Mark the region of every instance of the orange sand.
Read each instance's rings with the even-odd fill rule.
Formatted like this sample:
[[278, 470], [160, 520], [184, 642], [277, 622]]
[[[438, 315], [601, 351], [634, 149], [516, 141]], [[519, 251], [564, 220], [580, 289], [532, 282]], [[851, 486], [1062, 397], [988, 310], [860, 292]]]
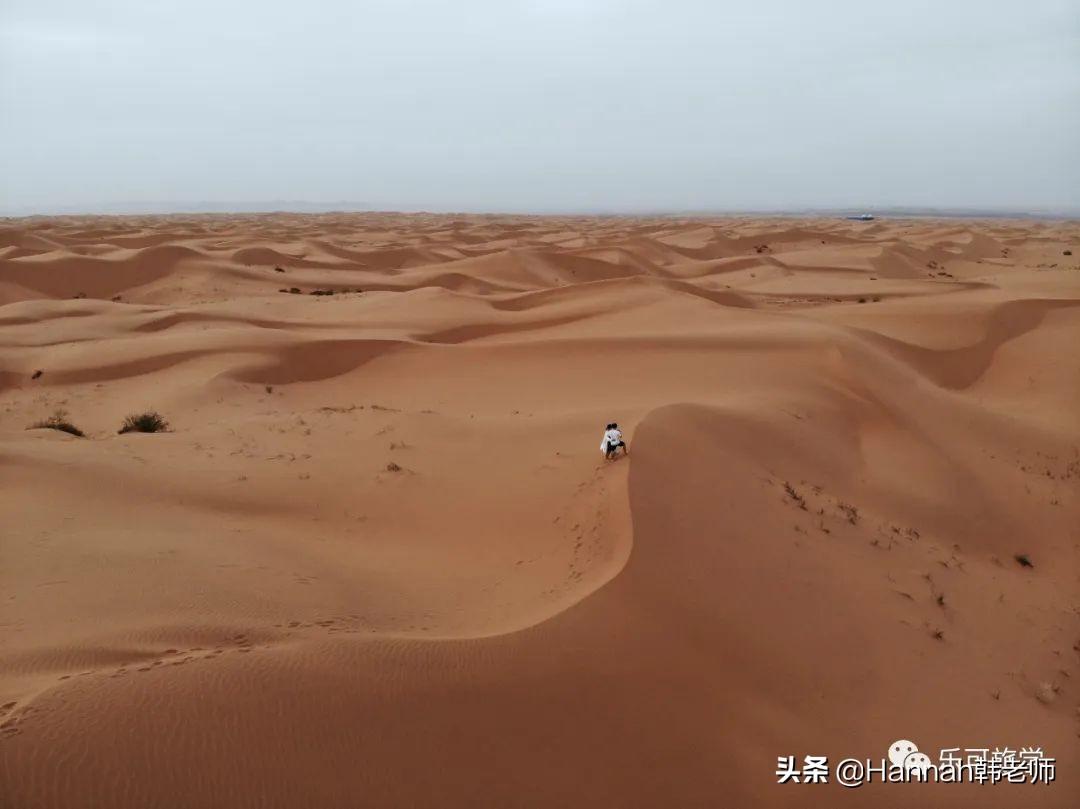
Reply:
[[[1080, 224], [1034, 222], [631, 219], [346, 214], [27, 219], [0, 226], [0, 807], [525, 807], [972, 806], [1076, 807], [1080, 782]], [[1041, 746], [1059, 762], [1053, 786], [777, 785], [777, 755], [879, 758], [896, 738], [912, 739], [935, 759], [941, 747]], [[172, 433], [116, 435], [123, 417], [152, 408], [169, 418]], [[606, 421], [623, 426], [632, 455], [604, 464], [597, 447]], [[62, 407], [88, 437], [25, 428]]]

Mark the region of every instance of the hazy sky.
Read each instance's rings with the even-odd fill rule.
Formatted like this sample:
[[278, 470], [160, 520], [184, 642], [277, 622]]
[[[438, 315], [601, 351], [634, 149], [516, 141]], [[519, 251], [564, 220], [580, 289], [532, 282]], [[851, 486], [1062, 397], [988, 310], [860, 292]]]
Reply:
[[1076, 0], [525, 0], [184, 0], [0, 0], [0, 210], [98, 209], [121, 202], [350, 201], [399, 210], [638, 211], [900, 205], [1080, 209], [1080, 3]]

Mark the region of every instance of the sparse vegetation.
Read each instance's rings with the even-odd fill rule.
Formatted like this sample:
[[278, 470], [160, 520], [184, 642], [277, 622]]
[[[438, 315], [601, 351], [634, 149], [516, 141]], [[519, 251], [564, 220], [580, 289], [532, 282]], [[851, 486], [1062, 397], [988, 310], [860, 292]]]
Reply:
[[789, 482], [784, 482], [784, 488], [786, 493], [798, 506], [801, 510], [808, 510], [804, 499], [794, 488]]
[[859, 516], [857, 507], [843, 502], [838, 502], [838, 507], [844, 514], [848, 522], [853, 525], [857, 524]]
[[39, 369], [34, 371], [31, 378], [35, 380], [39, 378], [43, 375], [43, 370]]
[[34, 424], [28, 429], [51, 429], [58, 430], [79, 437], [84, 437], [84, 432], [67, 420], [68, 412], [62, 409], [57, 409], [49, 418]]
[[1014, 556], [1015, 561], [1023, 567], [1031, 568], [1035, 567], [1027, 554], [1018, 554]]
[[165, 418], [155, 411], [150, 411], [145, 413], [129, 415], [124, 421], [118, 433], [122, 434], [132, 432], [153, 433], [169, 431], [169, 425]]
[[395, 462], [391, 462], [386, 465], [386, 471], [393, 472], [397, 472], [402, 471], [402, 467]]

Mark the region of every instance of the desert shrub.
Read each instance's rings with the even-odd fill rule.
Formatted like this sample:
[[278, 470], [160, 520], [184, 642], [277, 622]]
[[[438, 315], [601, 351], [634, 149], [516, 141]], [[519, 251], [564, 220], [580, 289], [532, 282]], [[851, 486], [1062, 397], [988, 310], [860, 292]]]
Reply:
[[169, 425], [165, 418], [155, 411], [151, 411], [143, 413], [130, 415], [125, 419], [121, 428], [117, 433], [122, 434], [132, 432], [152, 433], [168, 431]]
[[68, 413], [62, 409], [57, 409], [49, 418], [34, 424], [28, 429], [54, 429], [79, 437], [84, 437], [84, 433], [67, 419]]

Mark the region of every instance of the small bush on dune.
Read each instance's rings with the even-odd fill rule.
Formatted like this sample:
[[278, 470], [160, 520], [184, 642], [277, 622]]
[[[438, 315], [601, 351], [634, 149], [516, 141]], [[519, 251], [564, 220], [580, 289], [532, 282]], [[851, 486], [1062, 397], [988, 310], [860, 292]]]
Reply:
[[127, 417], [118, 433], [122, 434], [131, 432], [154, 433], [168, 431], [169, 425], [165, 418], [155, 411], [151, 411], [140, 414], [134, 414]]
[[62, 409], [58, 409], [47, 419], [38, 422], [27, 429], [54, 429], [79, 437], [84, 437], [84, 433], [77, 427], [67, 420], [68, 412]]

